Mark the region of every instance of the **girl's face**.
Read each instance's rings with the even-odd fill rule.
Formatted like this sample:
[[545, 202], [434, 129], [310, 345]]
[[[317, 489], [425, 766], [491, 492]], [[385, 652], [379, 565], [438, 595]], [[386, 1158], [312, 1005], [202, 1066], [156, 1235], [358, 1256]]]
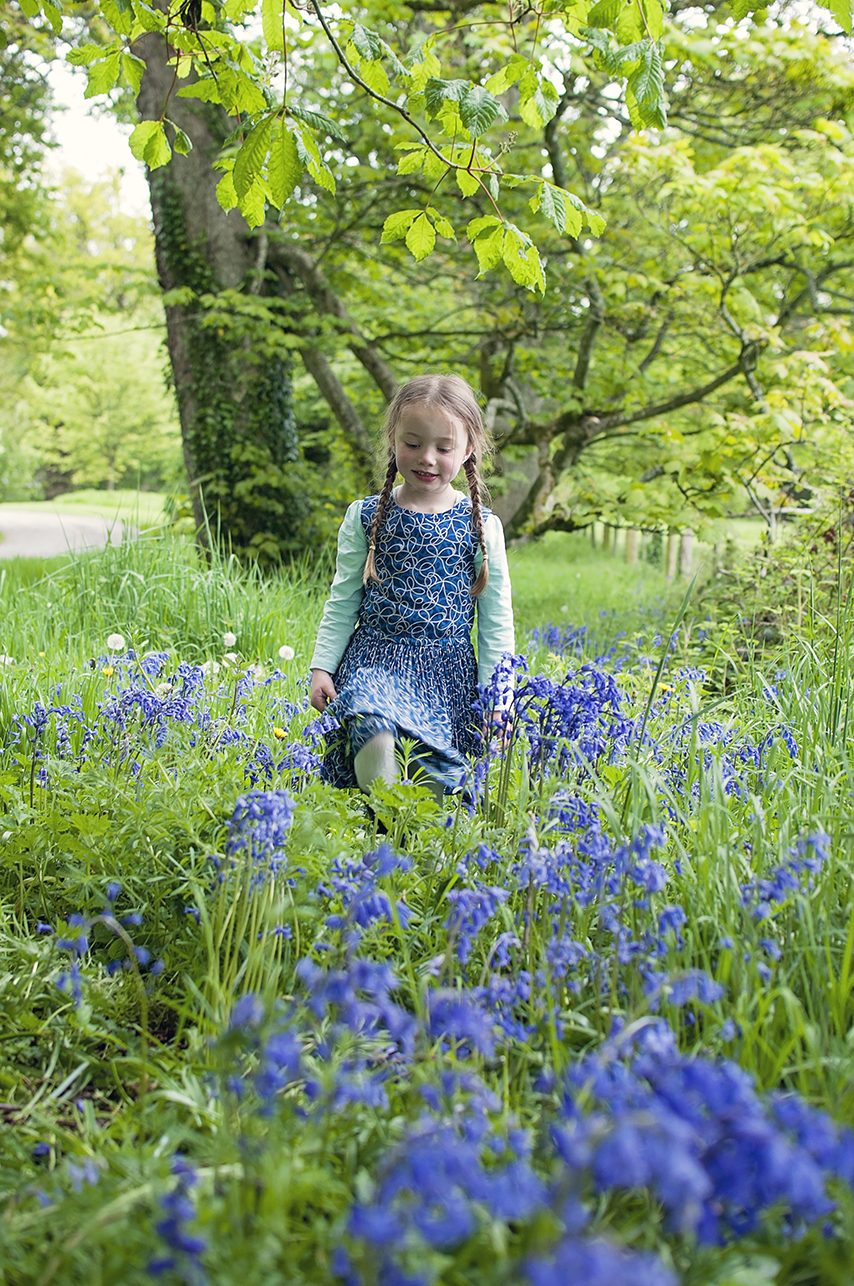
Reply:
[[426, 402], [406, 406], [399, 418], [395, 432], [394, 447], [398, 469], [404, 479], [406, 494], [411, 498], [438, 500], [449, 490], [471, 450], [463, 424], [458, 418]]

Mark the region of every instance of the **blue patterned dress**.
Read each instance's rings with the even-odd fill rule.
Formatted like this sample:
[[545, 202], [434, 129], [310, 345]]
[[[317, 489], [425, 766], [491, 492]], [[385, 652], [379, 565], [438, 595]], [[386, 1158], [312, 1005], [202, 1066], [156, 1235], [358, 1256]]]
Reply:
[[[398, 745], [403, 737], [418, 743], [410, 759], [451, 791], [459, 788], [468, 766], [466, 757], [478, 752], [480, 739], [473, 707], [478, 671], [471, 636], [476, 605], [471, 592], [476, 575], [475, 558], [478, 547], [471, 520], [471, 501], [465, 496], [450, 509], [437, 515], [410, 511], [390, 501], [376, 547], [375, 557], [378, 580], [366, 584], [356, 627], [333, 679], [338, 697], [327, 707], [341, 727], [328, 735], [322, 777], [337, 787], [357, 786], [352, 762], [357, 752], [379, 731], [392, 730]], [[368, 537], [380, 497], [374, 495], [361, 504], [361, 522]]]

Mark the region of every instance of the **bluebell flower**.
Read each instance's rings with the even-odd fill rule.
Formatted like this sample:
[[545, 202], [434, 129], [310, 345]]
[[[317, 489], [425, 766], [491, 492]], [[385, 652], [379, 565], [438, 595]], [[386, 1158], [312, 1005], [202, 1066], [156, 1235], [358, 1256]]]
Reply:
[[427, 993], [428, 1029], [433, 1038], [449, 1038], [468, 1046], [487, 1058], [493, 1056], [495, 1045], [492, 1019], [476, 1002], [474, 998], [453, 989], [446, 988]]
[[293, 821], [294, 803], [285, 791], [250, 790], [237, 799], [229, 828], [229, 836], [226, 846], [226, 853], [233, 856], [243, 851], [247, 852], [260, 871], [263, 867], [272, 876], [278, 875], [286, 860], [285, 849], [288, 834]]
[[196, 1182], [196, 1173], [182, 1157], [177, 1157], [172, 1167], [178, 1179], [172, 1191], [161, 1199], [161, 1208], [164, 1217], [156, 1222], [155, 1229], [170, 1253], [149, 1262], [148, 1271], [154, 1277], [172, 1269], [180, 1269], [186, 1280], [200, 1285], [208, 1280], [200, 1257], [207, 1247], [206, 1241], [187, 1226], [195, 1219], [195, 1208], [189, 1194]]
[[526, 1277], [532, 1286], [573, 1286], [577, 1283], [584, 1286], [677, 1286], [677, 1277], [658, 1257], [648, 1253], [625, 1250], [603, 1240], [582, 1240], [571, 1236], [564, 1239], [549, 1259], [537, 1258], [529, 1260], [525, 1268]]

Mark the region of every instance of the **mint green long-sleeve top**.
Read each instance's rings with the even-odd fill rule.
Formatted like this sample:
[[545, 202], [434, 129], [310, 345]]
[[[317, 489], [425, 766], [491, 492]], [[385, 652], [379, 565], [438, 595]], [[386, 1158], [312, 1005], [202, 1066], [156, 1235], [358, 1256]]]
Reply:
[[[361, 500], [349, 506], [339, 530], [336, 570], [329, 597], [326, 603], [310, 667], [334, 674], [355, 629], [363, 595], [363, 574], [368, 552], [367, 541], [361, 518]], [[484, 521], [484, 535], [488, 555], [489, 577], [485, 591], [476, 601], [478, 681], [485, 684], [489, 681], [500, 658], [506, 653], [515, 652], [515, 641], [511, 589], [502, 523], [493, 513]], [[478, 550], [475, 556], [476, 573], [480, 568], [483, 554]]]

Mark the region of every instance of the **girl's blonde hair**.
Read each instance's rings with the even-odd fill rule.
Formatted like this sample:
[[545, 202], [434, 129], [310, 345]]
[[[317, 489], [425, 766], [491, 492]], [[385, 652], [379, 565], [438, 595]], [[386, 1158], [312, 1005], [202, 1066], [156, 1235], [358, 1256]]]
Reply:
[[375, 565], [376, 544], [391, 497], [397, 474], [395, 438], [398, 423], [404, 410], [416, 404], [427, 404], [460, 421], [466, 431], [470, 453], [463, 465], [472, 504], [472, 526], [483, 557], [482, 565], [472, 589], [474, 598], [482, 594], [488, 582], [488, 554], [485, 539], [482, 506], [485, 489], [480, 469], [492, 454], [492, 444], [473, 390], [460, 376], [435, 374], [416, 377], [400, 388], [388, 407], [384, 428], [387, 446], [387, 468], [377, 508], [370, 531], [368, 556], [364, 571], [363, 584], [372, 579], [379, 581]]

